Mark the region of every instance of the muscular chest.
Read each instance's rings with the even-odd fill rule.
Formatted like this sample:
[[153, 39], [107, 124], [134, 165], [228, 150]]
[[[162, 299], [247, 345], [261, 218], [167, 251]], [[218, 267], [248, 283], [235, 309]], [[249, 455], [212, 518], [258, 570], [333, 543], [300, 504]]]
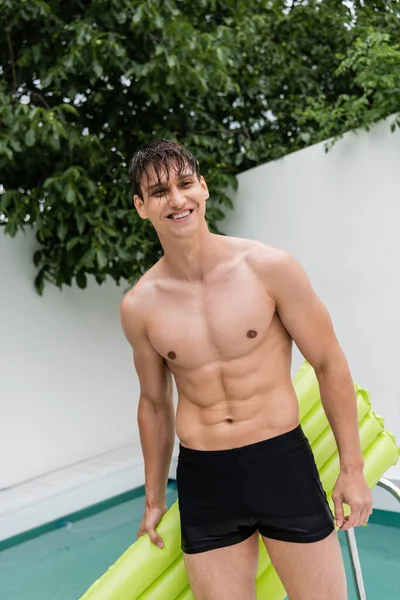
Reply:
[[259, 346], [267, 335], [274, 313], [274, 305], [263, 284], [253, 276], [236, 273], [230, 273], [209, 284], [198, 284], [186, 285], [181, 288], [164, 290], [160, 292], [149, 326], [149, 337], [156, 350], [167, 360], [183, 367], [193, 368], [215, 361], [239, 358]]

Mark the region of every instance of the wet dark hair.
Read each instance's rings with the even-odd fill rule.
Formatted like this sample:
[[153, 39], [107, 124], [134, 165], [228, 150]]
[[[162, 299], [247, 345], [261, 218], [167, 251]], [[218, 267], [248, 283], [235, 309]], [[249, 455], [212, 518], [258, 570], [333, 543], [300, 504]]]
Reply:
[[135, 153], [130, 163], [129, 170], [129, 175], [134, 194], [139, 196], [142, 199], [141, 181], [144, 173], [149, 181], [148, 167], [153, 166], [159, 183], [160, 182], [162, 173], [166, 175], [168, 180], [171, 168], [179, 175], [189, 167], [190, 171], [200, 179], [200, 168], [197, 160], [187, 148], [170, 140], [162, 139], [158, 139], [150, 142], [143, 148]]

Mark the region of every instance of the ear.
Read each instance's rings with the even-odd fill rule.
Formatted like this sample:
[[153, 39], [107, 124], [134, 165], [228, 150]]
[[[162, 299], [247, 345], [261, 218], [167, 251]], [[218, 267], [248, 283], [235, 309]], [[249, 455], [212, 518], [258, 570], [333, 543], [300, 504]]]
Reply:
[[209, 194], [208, 187], [205, 180], [203, 176], [201, 176], [200, 179], [200, 184], [203, 190], [205, 191], [206, 195], [205, 199], [206, 201], [209, 197]]
[[144, 204], [143, 200], [137, 195], [133, 196], [133, 201], [136, 209], [139, 215], [142, 219], [148, 219], [147, 213]]

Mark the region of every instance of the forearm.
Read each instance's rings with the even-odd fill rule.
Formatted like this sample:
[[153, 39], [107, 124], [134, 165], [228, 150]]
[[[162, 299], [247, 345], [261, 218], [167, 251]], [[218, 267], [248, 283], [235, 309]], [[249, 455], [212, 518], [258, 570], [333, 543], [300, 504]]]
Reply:
[[138, 423], [145, 468], [145, 481], [146, 507], [163, 506], [166, 500], [166, 490], [171, 459], [174, 445], [175, 431], [175, 417], [172, 403], [161, 407], [145, 398], [140, 398], [138, 412]]
[[339, 453], [341, 471], [363, 470], [364, 462], [360, 446], [356, 397], [353, 383], [346, 359], [342, 353], [334, 360], [328, 361], [315, 370], [319, 384], [323, 406], [335, 437]]

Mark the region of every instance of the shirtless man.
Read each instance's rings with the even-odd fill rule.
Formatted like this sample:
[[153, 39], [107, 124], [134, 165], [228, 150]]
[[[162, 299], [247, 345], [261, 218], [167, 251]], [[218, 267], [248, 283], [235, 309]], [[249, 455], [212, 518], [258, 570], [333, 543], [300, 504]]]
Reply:
[[[196, 160], [185, 148], [166, 140], [152, 141], [134, 156], [130, 169], [135, 206], [142, 219], [149, 219], [157, 232], [165, 254], [125, 296], [120, 307], [123, 330], [134, 351], [134, 360], [140, 383], [138, 422], [145, 465], [146, 510], [137, 536], [148, 533], [152, 542], [162, 547], [163, 543], [155, 530], [166, 510], [166, 489], [175, 432], [180, 440], [177, 480], [183, 553], [190, 586], [196, 600], [255, 600], [259, 532], [291, 600], [345, 600], [347, 596], [344, 568], [333, 518], [322, 489], [310, 447], [300, 427], [298, 403], [291, 381], [292, 339], [316, 371], [325, 410], [335, 436], [340, 456], [340, 474], [334, 490], [335, 522], [343, 531], [366, 522], [372, 510], [371, 494], [363, 474], [363, 461], [359, 441], [355, 393], [347, 362], [338, 343], [327, 311], [313, 290], [303, 269], [289, 254], [257, 242], [211, 234], [204, 219], [209, 192]], [[175, 424], [172, 375], [179, 391]], [[343, 502], [351, 506], [350, 517], [343, 517]]]

